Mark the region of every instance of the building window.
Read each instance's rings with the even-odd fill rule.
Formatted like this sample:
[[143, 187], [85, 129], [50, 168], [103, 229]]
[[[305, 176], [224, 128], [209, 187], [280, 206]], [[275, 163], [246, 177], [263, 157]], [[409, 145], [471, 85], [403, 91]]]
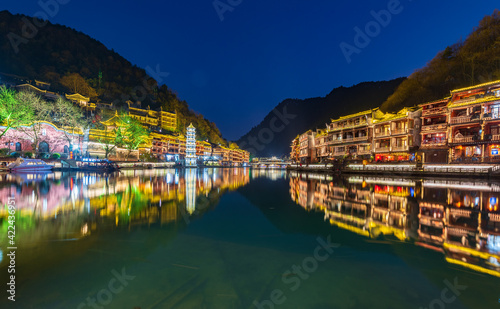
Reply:
[[22, 148], [21, 143], [17, 142], [15, 145], [15, 151], [22, 151]]

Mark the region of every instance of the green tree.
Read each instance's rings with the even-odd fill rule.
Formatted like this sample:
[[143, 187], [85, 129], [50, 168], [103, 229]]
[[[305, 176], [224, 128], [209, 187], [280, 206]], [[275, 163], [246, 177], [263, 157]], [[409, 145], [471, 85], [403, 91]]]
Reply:
[[118, 119], [116, 126], [116, 136], [120, 138], [124, 147], [128, 150], [126, 157], [127, 161], [131, 152], [138, 149], [140, 145], [149, 142], [149, 132], [142, 126], [140, 122], [129, 116], [125, 114], [121, 114]]
[[30, 105], [24, 104], [20, 100], [18, 93], [3, 86], [0, 86], [0, 122], [6, 127], [0, 135], [0, 138], [6, 134], [9, 129], [15, 129], [21, 126], [29, 124], [33, 122], [34, 115], [34, 111]]

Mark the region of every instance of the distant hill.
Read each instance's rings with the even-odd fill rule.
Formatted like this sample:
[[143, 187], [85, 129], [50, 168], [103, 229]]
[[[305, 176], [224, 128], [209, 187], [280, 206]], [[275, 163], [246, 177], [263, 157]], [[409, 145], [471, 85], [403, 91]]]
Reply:
[[381, 106], [382, 111], [395, 111], [405, 107], [411, 106], [443, 98], [450, 95], [451, 90], [500, 79], [500, 12], [496, 10], [491, 16], [486, 16], [466, 39], [448, 47], [439, 53], [423, 68], [418, 70], [399, 86], [397, 90]]
[[[26, 19], [31, 22], [33, 18], [22, 15], [14, 15], [6, 11], [0, 11], [0, 18], [0, 50], [0, 72], [22, 76], [28, 79], [37, 79], [51, 83], [52, 90], [70, 92], [65, 83], [61, 82], [64, 76], [72, 73], [76, 73], [83, 77], [97, 95], [96, 99], [105, 102], [114, 102], [118, 105], [124, 105], [126, 100], [141, 101], [144, 107], [159, 108], [169, 111], [177, 111], [179, 120], [178, 128], [181, 132], [191, 121], [197, 128], [197, 136], [202, 140], [208, 139], [212, 142], [227, 145], [216, 125], [190, 109], [186, 102], [178, 98], [176, 94], [165, 85], [158, 86], [159, 82], [150, 77], [145, 70], [134, 65], [114, 51], [109, 49], [100, 42], [80, 32], [65, 26], [48, 23], [39, 29], [35, 36], [29, 39], [22, 37], [22, 30]], [[17, 41], [18, 53], [12, 45], [11, 40]], [[99, 81], [100, 71], [102, 76]]]
[[[340, 87], [331, 91], [327, 96], [307, 99], [303, 100], [299, 99], [287, 99], [280, 103], [274, 110], [269, 113], [259, 125], [253, 128], [246, 134], [241, 137], [237, 142], [241, 148], [252, 151], [255, 150], [253, 154], [260, 157], [289, 155], [290, 149], [290, 144], [293, 138], [309, 129], [321, 128], [325, 128], [325, 124], [330, 122], [330, 119], [378, 107], [386, 100], [406, 78], [399, 78], [390, 81], [370, 82], [366, 82], [350, 87]], [[277, 112], [282, 114], [286, 111], [290, 118], [295, 117], [289, 120], [289, 124], [284, 126], [283, 130], [279, 132], [273, 132], [273, 140], [266, 144], [270, 137], [268, 133], [270, 128], [277, 127], [281, 130], [281, 121], [272, 119], [278, 119]], [[249, 144], [253, 137], [257, 138], [257, 143], [261, 146], [261, 150]], [[258, 138], [259, 133], [264, 140]]]

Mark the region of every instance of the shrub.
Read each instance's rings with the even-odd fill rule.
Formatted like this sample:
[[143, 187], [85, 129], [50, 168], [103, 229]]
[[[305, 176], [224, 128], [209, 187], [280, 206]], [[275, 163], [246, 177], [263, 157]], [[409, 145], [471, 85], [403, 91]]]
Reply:
[[10, 155], [10, 157], [12, 157], [17, 158], [21, 156], [20, 153], [14, 152], [13, 151]]
[[32, 158], [33, 157], [33, 153], [29, 152], [27, 152], [23, 155], [28, 158]]
[[1, 149], [0, 150], [0, 156], [7, 156], [9, 154], [10, 150], [9, 148], [3, 148]]
[[57, 160], [61, 158], [61, 154], [57, 153], [53, 153], [52, 156], [52, 158]]

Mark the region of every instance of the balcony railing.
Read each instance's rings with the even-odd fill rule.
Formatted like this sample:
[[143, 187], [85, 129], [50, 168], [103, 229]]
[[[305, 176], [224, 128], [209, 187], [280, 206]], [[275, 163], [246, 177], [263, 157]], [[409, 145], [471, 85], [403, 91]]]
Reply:
[[339, 144], [345, 141], [341, 139], [335, 139], [331, 141], [330, 144]]
[[375, 147], [375, 152], [390, 151], [390, 147], [388, 146], [384, 147]]
[[437, 124], [433, 125], [423, 125], [421, 129], [423, 131], [429, 131], [446, 130], [447, 128], [447, 124]]
[[467, 136], [463, 137], [456, 137], [452, 138], [452, 143], [464, 143], [473, 142], [474, 140], [474, 136]]
[[359, 136], [361, 137], [356, 137], [352, 140], [355, 141], [361, 141], [368, 140], [368, 136]]
[[392, 151], [407, 151], [409, 149], [408, 146], [393, 146], [392, 149]]
[[358, 155], [360, 155], [371, 154], [371, 150], [369, 149], [361, 149], [359, 150], [358, 151]]
[[404, 128], [401, 128], [397, 129], [391, 129], [391, 135], [404, 134], [411, 134], [413, 133], [413, 129]]
[[429, 148], [434, 147], [445, 146], [447, 145], [447, 141], [445, 140], [446, 141], [432, 142], [428, 142], [422, 143], [421, 147], [424, 148]]
[[441, 114], [446, 114], [447, 110], [447, 107], [445, 106], [441, 107], [440, 107], [424, 110], [422, 112], [422, 116], [430, 115]]
[[375, 137], [383, 137], [390, 136], [391, 134], [391, 133], [388, 129], [387, 131], [377, 132], [375, 133]]
[[331, 125], [330, 129], [333, 130], [347, 129], [356, 127], [365, 125], [369, 124], [365, 121], [361, 121], [357, 123], [349, 123], [345, 125], [338, 125], [340, 124]]
[[473, 118], [472, 116], [462, 116], [458, 117], [451, 117], [450, 122], [452, 124], [457, 124], [471, 122], [475, 121], [479, 121], [480, 119], [480, 117], [477, 117], [477, 116]]

